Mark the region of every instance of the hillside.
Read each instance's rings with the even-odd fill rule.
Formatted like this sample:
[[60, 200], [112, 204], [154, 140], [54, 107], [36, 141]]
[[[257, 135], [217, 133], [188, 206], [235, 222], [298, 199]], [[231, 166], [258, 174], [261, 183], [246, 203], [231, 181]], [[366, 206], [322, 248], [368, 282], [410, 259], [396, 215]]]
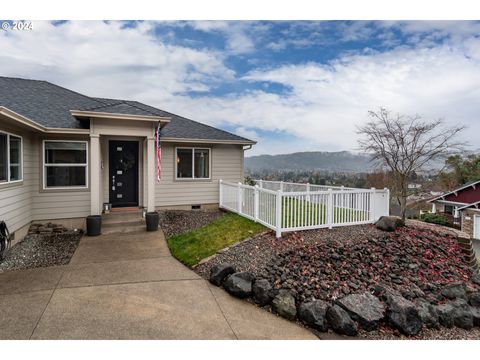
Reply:
[[340, 152], [300, 152], [288, 154], [274, 155], [263, 155], [248, 157], [245, 158], [245, 166], [248, 171], [272, 170], [277, 171], [315, 170], [349, 172], [367, 172], [373, 170], [373, 166], [368, 156], [364, 155], [356, 154], [346, 151]]

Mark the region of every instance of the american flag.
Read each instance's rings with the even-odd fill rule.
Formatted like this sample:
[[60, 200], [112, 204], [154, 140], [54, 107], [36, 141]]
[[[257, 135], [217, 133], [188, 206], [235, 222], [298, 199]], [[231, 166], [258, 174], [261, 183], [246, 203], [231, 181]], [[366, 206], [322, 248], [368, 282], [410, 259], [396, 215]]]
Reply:
[[160, 181], [161, 175], [161, 152], [160, 133], [160, 125], [159, 123], [157, 128], [156, 135], [156, 144], [157, 164], [157, 183], [161, 182]]

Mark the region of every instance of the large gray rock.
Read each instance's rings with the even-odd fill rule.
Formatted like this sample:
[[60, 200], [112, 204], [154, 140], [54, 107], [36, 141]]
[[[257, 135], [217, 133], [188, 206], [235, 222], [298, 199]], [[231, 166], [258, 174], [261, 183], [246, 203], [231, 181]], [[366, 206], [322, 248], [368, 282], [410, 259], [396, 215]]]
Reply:
[[254, 282], [252, 288], [254, 302], [261, 306], [264, 306], [268, 304], [272, 301], [272, 287], [268, 280], [264, 279], [259, 279]]
[[376, 285], [373, 292], [375, 296], [376, 296], [383, 301], [387, 303], [392, 296], [402, 296], [400, 292], [392, 288], [385, 284], [380, 283]]
[[345, 335], [352, 336], [356, 336], [358, 332], [356, 324], [353, 321], [346, 310], [337, 305], [332, 305], [334, 306], [329, 307], [327, 311], [327, 319], [328, 323], [334, 331], [340, 334]]
[[448, 328], [452, 328], [454, 325], [454, 313], [455, 309], [453, 305], [449, 303], [445, 303], [437, 306], [436, 309], [439, 316], [439, 321], [441, 325]]
[[255, 277], [251, 273], [247, 272], [238, 272], [240, 273], [235, 273], [229, 276], [225, 282], [224, 285], [225, 290], [234, 296], [241, 298], [248, 298], [252, 293], [252, 283]]
[[392, 295], [388, 300], [388, 310], [387, 314], [389, 322], [392, 326], [396, 328], [406, 335], [412, 336], [416, 335], [421, 331], [422, 327], [422, 321], [419, 314], [417, 309], [414, 304], [410, 301], [406, 299], [401, 296], [396, 295]]
[[367, 292], [364, 293], [348, 295], [336, 301], [336, 303], [346, 310], [349, 313], [353, 320], [357, 321], [365, 330], [370, 331], [375, 330], [378, 326], [379, 322], [385, 317], [385, 307], [378, 298]]
[[302, 303], [299, 309], [298, 315], [300, 320], [301, 320], [307, 325], [320, 331], [325, 332], [328, 330], [328, 322], [326, 318], [326, 314], [329, 306], [325, 301], [319, 300], [316, 300], [308, 302]]
[[405, 225], [401, 218], [393, 216], [383, 216], [379, 218], [375, 224], [376, 228], [385, 231], [395, 231], [396, 229], [397, 228]]
[[296, 312], [295, 299], [288, 291], [282, 290], [275, 297], [272, 302], [272, 307], [275, 312], [279, 315], [289, 320], [294, 320], [296, 316]]
[[462, 282], [455, 282], [457, 283], [452, 283], [447, 285], [442, 289], [441, 293], [445, 298], [453, 300], [456, 299], [462, 299], [466, 300], [467, 298], [466, 285]]
[[232, 265], [228, 264], [224, 263], [226, 264], [213, 265], [210, 271], [210, 279], [209, 279], [211, 283], [217, 286], [221, 286], [221, 285], [228, 275], [235, 273], [235, 269]]
[[473, 274], [470, 280], [474, 283], [478, 285], [480, 285], [480, 275], [479, 273], [475, 273], [474, 276]]
[[470, 305], [478, 307], [480, 307], [480, 291], [476, 291], [476, 292], [470, 294], [469, 299], [469, 301]]
[[480, 327], [480, 308], [471, 308], [471, 311], [473, 319], [474, 326], [479, 327]]
[[461, 328], [468, 330], [472, 329], [474, 325], [474, 321], [472, 311], [471, 313], [471, 308], [465, 300], [461, 299], [458, 299], [452, 302], [454, 309], [453, 315], [454, 319], [454, 325]]
[[417, 302], [417, 310], [422, 321], [428, 329], [429, 328], [438, 329], [440, 326], [439, 320], [439, 316], [436, 308], [432, 304], [425, 300], [422, 299]]

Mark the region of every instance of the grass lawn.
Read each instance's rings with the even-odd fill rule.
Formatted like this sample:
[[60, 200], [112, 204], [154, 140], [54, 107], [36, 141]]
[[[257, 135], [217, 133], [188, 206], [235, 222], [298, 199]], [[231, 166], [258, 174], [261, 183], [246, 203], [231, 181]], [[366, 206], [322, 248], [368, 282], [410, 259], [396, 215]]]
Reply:
[[258, 233], [266, 230], [266, 227], [233, 213], [227, 213], [221, 218], [205, 226], [187, 233], [173, 236], [167, 239], [168, 244], [173, 256], [189, 266], [195, 265], [202, 259], [212, 255], [224, 248], [246, 238]]
[[[299, 200], [286, 197], [283, 201], [283, 212], [288, 215], [282, 215], [282, 223], [283, 227], [293, 227], [304, 226], [308, 224], [322, 225], [327, 223], [327, 210], [325, 204], [311, 202], [304, 200]], [[334, 207], [333, 219], [334, 223], [348, 222], [363, 221], [367, 221], [369, 216], [368, 212], [360, 210], [356, 210], [348, 208]]]

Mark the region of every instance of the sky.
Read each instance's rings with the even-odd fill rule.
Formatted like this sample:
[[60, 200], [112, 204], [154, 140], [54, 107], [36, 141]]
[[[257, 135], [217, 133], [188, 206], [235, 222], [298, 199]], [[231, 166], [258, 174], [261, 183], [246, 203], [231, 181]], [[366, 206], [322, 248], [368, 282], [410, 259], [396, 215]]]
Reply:
[[480, 127], [480, 22], [467, 21], [153, 21], [34, 21], [31, 30], [0, 30], [0, 75], [46, 80], [90, 96], [137, 100], [153, 106], [230, 131], [258, 142], [246, 155], [289, 153], [299, 151], [358, 151], [356, 126], [368, 121], [368, 111], [385, 107], [393, 112], [408, 115], [418, 114], [427, 119], [443, 118], [448, 125], [467, 125], [460, 139], [477, 148]]

